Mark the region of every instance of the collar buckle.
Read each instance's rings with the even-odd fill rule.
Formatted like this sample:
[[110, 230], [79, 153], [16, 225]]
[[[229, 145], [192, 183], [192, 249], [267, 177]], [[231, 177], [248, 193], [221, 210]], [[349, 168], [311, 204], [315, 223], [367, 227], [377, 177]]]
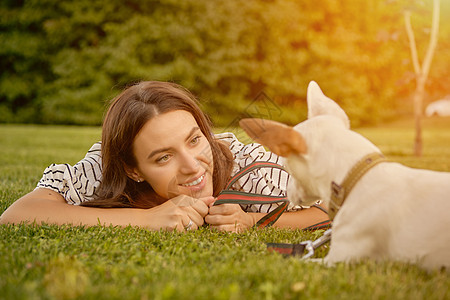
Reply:
[[342, 186], [333, 181], [331, 184], [331, 194], [329, 206], [329, 211], [330, 219], [333, 219], [339, 209], [344, 201], [345, 193], [345, 188]]

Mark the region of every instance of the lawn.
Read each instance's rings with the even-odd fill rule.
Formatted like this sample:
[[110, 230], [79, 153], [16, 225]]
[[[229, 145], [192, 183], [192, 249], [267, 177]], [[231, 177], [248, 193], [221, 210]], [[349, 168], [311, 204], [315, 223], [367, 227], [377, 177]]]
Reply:
[[[379, 263], [368, 261], [350, 265], [339, 264], [331, 268], [265, 251], [267, 242], [285, 242], [294, 243], [320, 236], [321, 231], [313, 232], [273, 229], [253, 230], [240, 234], [221, 233], [204, 228], [194, 232], [181, 233], [167, 232], [151, 232], [136, 228], [101, 227], [43, 226], [18, 225], [14, 226], [0, 226], [0, 299], [450, 299], [450, 279], [447, 272], [428, 273], [413, 265], [389, 262]], [[83, 127], [0, 125], [0, 213], [4, 211], [13, 201], [34, 188], [45, 167], [52, 163], [74, 163], [81, 159], [92, 144], [100, 138], [100, 128]], [[410, 166], [450, 172], [450, 119], [435, 119], [424, 120], [424, 155], [420, 159], [412, 156], [413, 131], [411, 122], [404, 121], [375, 128], [360, 128], [356, 130], [378, 145], [389, 158]], [[327, 250], [324, 246], [315, 257], [323, 257]]]

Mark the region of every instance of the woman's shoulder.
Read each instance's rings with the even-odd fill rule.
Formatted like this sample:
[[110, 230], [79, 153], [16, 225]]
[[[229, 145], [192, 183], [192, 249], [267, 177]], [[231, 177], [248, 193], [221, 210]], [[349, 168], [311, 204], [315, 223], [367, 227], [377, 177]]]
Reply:
[[91, 147], [86, 154], [85, 158], [93, 156], [97, 156], [100, 157], [101, 155], [101, 141], [94, 143]]
[[238, 140], [238, 138], [233, 133], [229, 132], [224, 132], [226, 133], [215, 134], [216, 139], [226, 144], [229, 148], [235, 159], [237, 152], [241, 151], [244, 146], [244, 144]]
[[102, 176], [101, 165], [101, 142], [97, 142], [90, 148], [84, 158], [75, 164], [71, 165], [66, 163], [62, 164], [52, 164], [45, 169], [42, 177], [38, 183], [36, 188], [45, 188], [50, 189], [62, 195], [67, 202], [71, 204], [79, 204], [82, 202], [91, 200], [94, 198], [96, 190], [100, 184]]

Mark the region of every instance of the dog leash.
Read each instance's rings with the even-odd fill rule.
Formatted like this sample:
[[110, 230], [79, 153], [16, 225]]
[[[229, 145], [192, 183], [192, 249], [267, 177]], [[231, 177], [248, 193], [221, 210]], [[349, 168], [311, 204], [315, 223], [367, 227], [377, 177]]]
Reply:
[[[272, 226], [285, 211], [289, 203], [289, 201], [286, 196], [279, 196], [265, 195], [234, 190], [230, 188], [241, 178], [253, 170], [266, 167], [279, 169], [281, 170], [285, 170], [283, 167], [275, 163], [260, 161], [256, 161], [242, 169], [231, 178], [226, 187], [218, 196], [214, 205], [227, 204], [240, 204], [244, 205], [253, 204], [266, 204], [283, 203], [267, 214], [256, 223], [254, 227], [260, 228]], [[331, 222], [329, 220], [317, 223], [303, 229], [305, 230], [313, 230], [326, 228], [330, 226]], [[313, 205], [316, 207], [326, 212], [321, 207]]]
[[256, 223], [254, 227], [261, 228], [270, 226], [277, 221], [280, 216], [284, 213], [289, 203], [287, 197], [283, 196], [264, 195], [233, 190], [231, 188], [238, 180], [253, 170], [266, 167], [284, 170], [283, 166], [274, 163], [257, 161], [242, 169], [232, 177], [226, 187], [218, 196], [214, 205], [227, 204], [240, 204], [244, 205], [253, 204], [268, 204], [281, 203], [278, 207], [267, 214]]
[[[263, 161], [256, 161], [242, 169], [232, 177], [223, 191], [218, 195], [214, 205], [227, 204], [240, 204], [245, 205], [282, 203], [276, 208], [268, 213], [255, 224], [254, 227], [259, 228], [269, 227], [275, 223], [288, 207], [289, 201], [286, 196], [276, 196], [245, 192], [230, 189], [238, 180], [253, 170], [266, 167], [271, 168], [279, 169], [284, 171], [285, 169], [281, 166], [275, 163]], [[305, 230], [311, 230], [324, 228], [330, 225], [330, 221], [325, 221], [310, 226]], [[323, 208], [317, 207], [321, 209]]]
[[[322, 222], [315, 224], [303, 229], [304, 230], [314, 230], [328, 228], [323, 234], [323, 235], [315, 240], [308, 240], [301, 242], [297, 244], [283, 243], [267, 243], [267, 250], [270, 252], [276, 252], [281, 254], [285, 256], [301, 256], [301, 260], [311, 258], [315, 254], [315, 250], [331, 240], [331, 235], [332, 231], [331, 226], [331, 220], [327, 220]], [[316, 207], [328, 214], [326, 210], [317, 205], [313, 205], [312, 207]]]
[[[286, 256], [302, 256], [301, 259], [303, 260], [311, 258], [315, 254], [315, 250], [331, 240], [332, 229], [327, 229], [321, 237], [313, 241], [311, 240], [304, 241], [300, 243], [296, 244], [280, 243], [268, 243], [267, 248], [269, 252], [277, 252]], [[306, 251], [308, 252], [305, 255], [304, 252]]]

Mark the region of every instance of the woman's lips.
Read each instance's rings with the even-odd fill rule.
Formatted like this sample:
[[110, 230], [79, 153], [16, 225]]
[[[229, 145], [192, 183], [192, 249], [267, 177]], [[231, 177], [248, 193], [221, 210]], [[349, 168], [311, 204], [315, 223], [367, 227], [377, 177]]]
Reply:
[[199, 190], [203, 189], [206, 184], [206, 173], [205, 173], [195, 180], [185, 184], [180, 184], [181, 186], [194, 190]]

